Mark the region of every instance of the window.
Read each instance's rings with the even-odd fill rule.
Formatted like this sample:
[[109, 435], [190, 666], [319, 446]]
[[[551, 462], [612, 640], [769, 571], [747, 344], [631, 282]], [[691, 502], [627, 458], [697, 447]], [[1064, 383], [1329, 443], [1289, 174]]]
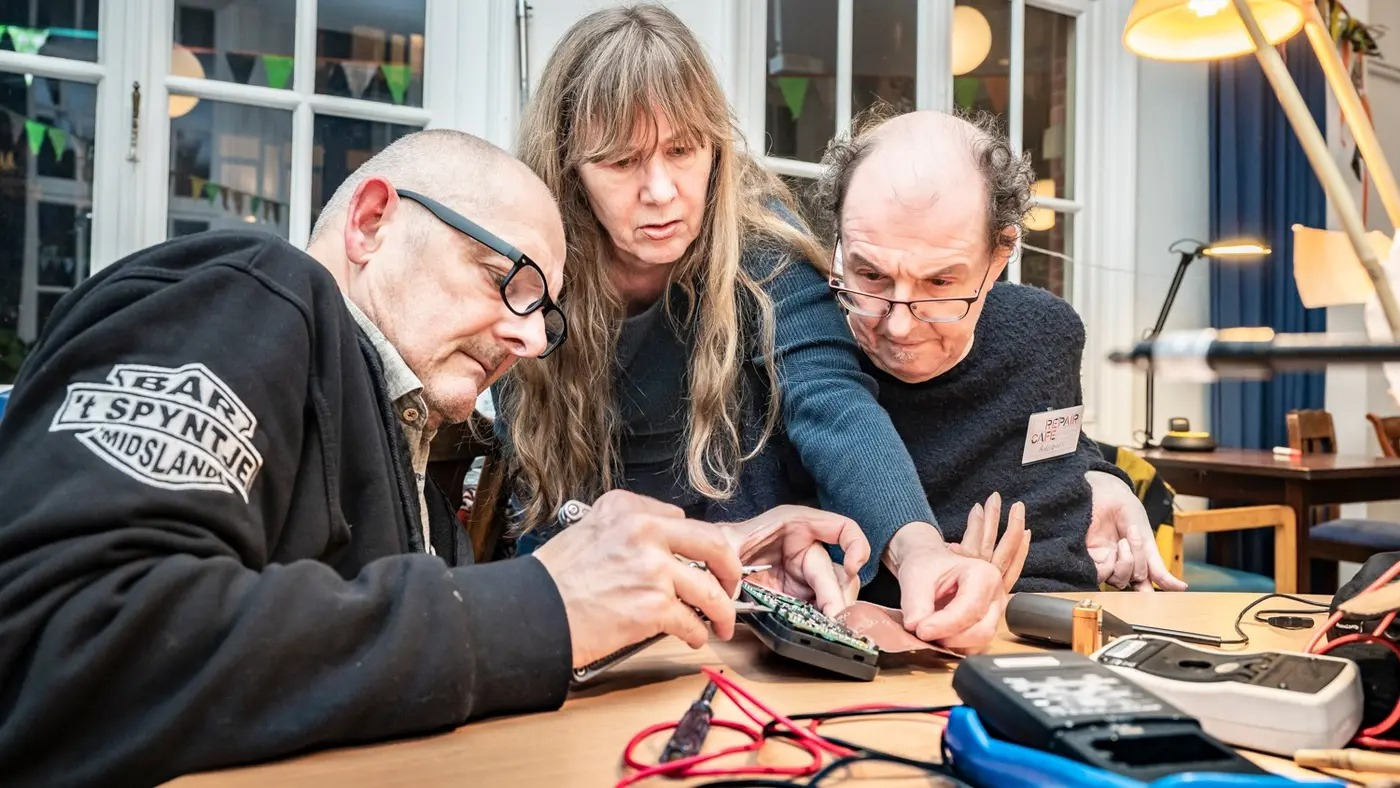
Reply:
[[169, 234], [253, 225], [303, 246], [320, 207], [354, 168], [397, 138], [426, 125], [429, 117], [423, 106], [426, 0], [365, 3], [352, 0], [174, 0], [170, 66], [164, 81], [169, 92], [169, 176], [165, 225]]
[[98, 61], [98, 1], [57, 3], [0, 2], [0, 384], [12, 383], [26, 354], [58, 300], [87, 275], [93, 244], [93, 183], [96, 152], [98, 85], [105, 73]]
[[[438, 42], [439, 62], [452, 64], [465, 31], [480, 28], [484, 14], [433, 0], [441, 30], [430, 36], [428, 0], [0, 0], [0, 384], [10, 383], [55, 304], [94, 270], [163, 239], [207, 230], [255, 227], [303, 245], [320, 206], [357, 165], [405, 133], [427, 126], [434, 116], [428, 101], [429, 37]], [[435, 107], [444, 125], [453, 125], [454, 92], [440, 90]]]
[[1029, 217], [1024, 246], [1007, 271], [1009, 280], [1034, 284], [1073, 300], [1074, 233], [1081, 227], [1070, 219], [1083, 208], [1074, 191], [1075, 109], [1076, 26], [1088, 0], [819, 0], [766, 0], [762, 136], [766, 163], [798, 190], [819, 172], [818, 162], [830, 137], [848, 126], [852, 117], [879, 100], [902, 110], [951, 106], [994, 113], [1002, 118], [1016, 150], [1029, 152], [1038, 177], [1035, 187], [1036, 208]]

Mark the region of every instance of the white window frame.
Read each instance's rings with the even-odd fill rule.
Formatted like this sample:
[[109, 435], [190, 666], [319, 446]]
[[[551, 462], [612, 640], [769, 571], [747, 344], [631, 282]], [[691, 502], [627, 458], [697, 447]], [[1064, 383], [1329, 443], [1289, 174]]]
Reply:
[[[1082, 378], [1086, 403], [1086, 420], [1098, 438], [1126, 443], [1132, 438], [1132, 402], [1121, 393], [1132, 390], [1132, 370], [1103, 361], [1109, 350], [1129, 343], [1135, 334], [1132, 299], [1121, 296], [1134, 291], [1134, 252], [1137, 152], [1137, 62], [1121, 45], [1121, 32], [1130, 4], [1099, 0], [1007, 0], [1012, 6], [1010, 41], [1011, 77], [1008, 104], [1008, 130], [1015, 152], [1023, 151], [1024, 30], [1026, 5], [1075, 17], [1074, 76], [1071, 86], [1074, 194], [1073, 198], [1036, 198], [1035, 205], [1074, 217], [1067, 298], [1085, 320], [1087, 337]], [[735, 107], [743, 130], [760, 161], [778, 174], [811, 178], [820, 174], [819, 164], [766, 155], [768, 141], [765, 126], [767, 2], [751, 2], [738, 18]], [[949, 41], [954, 0], [918, 0], [916, 107], [949, 110], [953, 102], [949, 47], [933, 43]], [[849, 125], [852, 15], [855, 0], [838, 0], [837, 59], [837, 133]], [[1018, 255], [1007, 269], [1010, 282], [1022, 281]]]

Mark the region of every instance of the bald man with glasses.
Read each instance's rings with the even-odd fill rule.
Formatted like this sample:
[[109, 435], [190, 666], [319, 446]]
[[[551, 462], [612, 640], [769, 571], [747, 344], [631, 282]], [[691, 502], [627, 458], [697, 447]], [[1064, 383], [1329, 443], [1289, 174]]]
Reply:
[[[998, 281], [1019, 244], [1033, 177], [1028, 159], [1016, 155], [993, 119], [923, 111], [890, 118], [877, 111], [829, 147], [816, 191], [834, 251], [829, 282], [879, 389], [879, 399], [908, 449], [943, 534], [965, 553], [990, 558], [1016, 590], [1057, 591], [1096, 589], [1100, 583], [1143, 590], [1186, 588], [1168, 573], [1155, 546], [1151, 526], [1125, 475], [1103, 457], [1084, 431], [1080, 370], [1085, 340], [1084, 324], [1069, 304], [1043, 289]], [[892, 576], [885, 574], [866, 588], [871, 597], [898, 597]], [[1022, 522], [1032, 537], [1028, 548], [1016, 548]], [[1009, 536], [995, 549], [998, 531]]]
[[859, 563], [864, 537], [817, 528], [744, 530], [688, 521], [677, 508], [620, 491], [601, 496], [587, 516], [529, 557], [476, 566], [447, 494], [425, 478], [429, 442], [440, 426], [469, 419], [478, 395], [515, 363], [545, 356], [568, 339], [558, 306], [565, 241], [557, 207], [543, 183], [510, 155], [468, 134], [435, 129], [403, 137], [355, 171], [323, 209], [305, 253], [269, 235], [243, 231], [204, 232], [138, 252], [93, 276], [58, 304], [20, 374], [0, 429], [0, 773], [10, 784], [153, 784], [184, 772], [275, 757], [312, 748], [441, 730], [487, 715], [551, 709], [563, 702], [573, 669], [663, 631], [700, 647], [709, 634], [732, 635], [741, 562], [781, 564], [820, 541], [842, 543]]

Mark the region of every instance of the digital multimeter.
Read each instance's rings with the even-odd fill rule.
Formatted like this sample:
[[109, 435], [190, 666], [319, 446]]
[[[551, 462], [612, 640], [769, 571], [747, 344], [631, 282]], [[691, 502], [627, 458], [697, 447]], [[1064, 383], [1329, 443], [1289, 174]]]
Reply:
[[1264, 774], [1262, 770], [1203, 731], [1197, 721], [1162, 698], [1090, 658], [1071, 651], [1053, 651], [1033, 654], [971, 656], [959, 665], [953, 676], [953, 687], [965, 704], [975, 710], [991, 734], [1003, 740], [1060, 756], [1144, 782], [1184, 772], [1224, 772], [1236, 774]]
[[1119, 639], [1095, 652], [1091, 658], [1164, 698], [1199, 721], [1206, 732], [1233, 745], [1289, 756], [1299, 749], [1325, 749], [1341, 747], [1354, 736], [1362, 720], [1362, 689], [1357, 668], [1350, 660], [1328, 656], [1281, 652], [1238, 653], [1200, 649], [1170, 639], [1148, 636], [1130, 636]]

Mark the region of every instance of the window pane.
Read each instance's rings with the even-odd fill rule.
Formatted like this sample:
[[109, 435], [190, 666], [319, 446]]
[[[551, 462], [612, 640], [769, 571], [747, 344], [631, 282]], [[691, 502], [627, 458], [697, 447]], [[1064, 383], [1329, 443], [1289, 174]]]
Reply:
[[858, 114], [879, 99], [893, 106], [900, 112], [913, 111], [916, 102], [917, 0], [862, 0], [853, 17], [853, 36], [852, 113]]
[[0, 72], [0, 384], [12, 383], [27, 350], [39, 333], [54, 304], [85, 277], [89, 270], [96, 93], [95, 85], [38, 77], [26, 81], [26, 75]]
[[95, 62], [98, 55], [98, 27], [100, 0], [0, 0], [0, 50]]
[[954, 77], [953, 82], [954, 104], [964, 109], [982, 109], [1006, 118], [1008, 113], [1010, 62], [1010, 3], [1006, 0], [958, 0], [955, 6], [951, 38], [951, 60]]
[[1070, 214], [1059, 214], [1047, 211], [1034, 211], [1028, 216], [1021, 257], [1021, 283], [1041, 287], [1063, 298], [1068, 298], [1070, 278], [1072, 274], [1070, 261], [1058, 256], [1072, 257], [1072, 226], [1074, 217]]
[[358, 0], [317, 0], [317, 43], [316, 92], [325, 94], [415, 106], [422, 106], [425, 0], [384, 0], [368, 3]]
[[1072, 199], [1072, 142], [1074, 138], [1073, 98], [1074, 94], [1074, 18], [1042, 9], [1028, 6], [1026, 10], [1024, 107], [1023, 120], [1023, 149], [1031, 153], [1033, 165], [1038, 178], [1037, 195]]
[[316, 115], [313, 138], [313, 164], [311, 198], [311, 214], [313, 226], [322, 208], [346, 177], [368, 159], [397, 139], [419, 129], [413, 126], [321, 115]]
[[769, 0], [767, 26], [766, 128], [770, 155], [815, 162], [819, 161], [826, 145], [835, 132], [835, 77], [837, 42], [837, 0]]
[[185, 114], [171, 120], [170, 149], [170, 191], [168, 235], [172, 237], [208, 229], [256, 228], [287, 238], [289, 225], [289, 188], [293, 116], [290, 112], [201, 99]]
[[177, 0], [175, 8], [175, 26], [170, 68], [173, 75], [291, 89], [295, 24], [295, 3], [281, 0], [206, 0], [197, 3]]

